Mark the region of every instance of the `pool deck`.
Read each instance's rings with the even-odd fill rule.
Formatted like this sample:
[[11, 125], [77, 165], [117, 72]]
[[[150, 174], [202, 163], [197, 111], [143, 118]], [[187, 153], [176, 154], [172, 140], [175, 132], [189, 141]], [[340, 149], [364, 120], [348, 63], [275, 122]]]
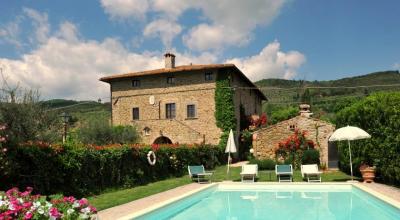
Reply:
[[[100, 211], [98, 214], [98, 219], [102, 220], [121, 219], [130, 219], [126, 217], [129, 216], [133, 213], [139, 213], [146, 212], [146, 210], [156, 205], [160, 205], [167, 203], [172, 199], [209, 187], [215, 184], [204, 184], [192, 183], [187, 185], [181, 186], [170, 190], [155, 194], [151, 196], [140, 199], [118, 206], [104, 210]], [[380, 193], [381, 194], [389, 198], [388, 200], [392, 200], [392, 203], [400, 204], [400, 189], [395, 187], [377, 183], [355, 183], [362, 188], [371, 193], [378, 192], [378, 197]], [[258, 182], [259, 185], [263, 183], [268, 184], [278, 185], [281, 183], [271, 182]], [[291, 184], [310, 184], [308, 183], [294, 182], [296, 183]], [[337, 184], [337, 182], [333, 183], [333, 182], [328, 183], [324, 182], [327, 184]], [[240, 184], [240, 182], [233, 182], [236, 184]], [[366, 190], [366, 188], [370, 190]]]

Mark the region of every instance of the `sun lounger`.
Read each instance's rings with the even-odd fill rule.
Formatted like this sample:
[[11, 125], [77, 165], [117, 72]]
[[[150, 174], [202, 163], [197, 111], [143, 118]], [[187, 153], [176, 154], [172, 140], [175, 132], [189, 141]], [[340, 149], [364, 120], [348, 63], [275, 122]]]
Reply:
[[195, 166], [188, 166], [188, 169], [189, 175], [191, 179], [196, 181], [199, 183], [201, 183], [207, 181], [211, 182], [211, 177], [213, 173], [211, 172], [205, 172], [204, 166], [202, 165], [199, 165]]
[[321, 182], [321, 176], [322, 172], [320, 170], [319, 172], [318, 165], [316, 164], [310, 164], [308, 165], [301, 165], [301, 172], [303, 179], [306, 178], [308, 182]]
[[284, 181], [288, 182], [292, 182], [293, 171], [292, 166], [293, 165], [276, 165], [275, 167], [275, 171], [279, 182], [283, 182]]
[[242, 170], [240, 174], [241, 176], [241, 180], [242, 182], [247, 181], [254, 182], [256, 177], [258, 176], [258, 165], [256, 164], [248, 164], [246, 165], [242, 165]]

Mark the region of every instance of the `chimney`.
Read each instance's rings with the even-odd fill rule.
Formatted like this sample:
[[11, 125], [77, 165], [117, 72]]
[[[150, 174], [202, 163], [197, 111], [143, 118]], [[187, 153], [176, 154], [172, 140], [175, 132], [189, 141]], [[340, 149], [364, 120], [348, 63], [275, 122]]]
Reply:
[[310, 105], [306, 104], [300, 104], [299, 106], [300, 112], [299, 110], [300, 115], [305, 117], [310, 118], [313, 114], [310, 110]]
[[168, 52], [164, 55], [165, 59], [165, 68], [175, 68], [175, 55], [171, 53]]

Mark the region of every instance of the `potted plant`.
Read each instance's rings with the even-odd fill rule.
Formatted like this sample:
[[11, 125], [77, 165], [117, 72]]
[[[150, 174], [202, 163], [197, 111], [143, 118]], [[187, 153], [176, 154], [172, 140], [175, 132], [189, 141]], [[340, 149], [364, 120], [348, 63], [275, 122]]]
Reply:
[[369, 183], [374, 182], [375, 174], [375, 168], [374, 166], [370, 166], [364, 163], [359, 168], [363, 178], [364, 182], [365, 183]]

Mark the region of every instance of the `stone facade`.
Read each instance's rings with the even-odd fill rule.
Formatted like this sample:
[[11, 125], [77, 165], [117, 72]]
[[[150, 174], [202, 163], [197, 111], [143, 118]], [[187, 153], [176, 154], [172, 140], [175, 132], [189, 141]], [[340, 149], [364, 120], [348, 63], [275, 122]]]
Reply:
[[[126, 74], [122, 77], [116, 76], [106, 77], [99, 80], [110, 83], [111, 90], [112, 120], [112, 125], [135, 125], [140, 132], [142, 143], [149, 144], [155, 143], [160, 137], [165, 137], [173, 143], [186, 143], [190, 144], [197, 143], [218, 144], [220, 139], [221, 131], [216, 125], [215, 112], [215, 100], [214, 100], [216, 84], [215, 80], [222, 68], [224, 72], [228, 71], [231, 75], [231, 81], [233, 85], [240, 85], [257, 88], [233, 65], [227, 66], [203, 65], [205, 68], [197, 68], [194, 64], [193, 67], [187, 66], [167, 67], [151, 74]], [[246, 113], [261, 113], [261, 101], [266, 97], [259, 94], [262, 92], [253, 90], [251, 95], [248, 91], [240, 90], [235, 90], [235, 109], [239, 109], [240, 103], [244, 106]], [[166, 117], [166, 104], [175, 102], [175, 118], [171, 119]], [[195, 117], [187, 118], [187, 105], [195, 105]], [[133, 117], [133, 108], [139, 108], [139, 118], [134, 120]], [[174, 77], [174, 83], [167, 83], [167, 77]], [[136, 80], [139, 84], [133, 87], [133, 80]], [[236, 114], [238, 124], [240, 114]], [[211, 75], [211, 78], [207, 78], [206, 74]], [[166, 56], [169, 60], [172, 56]], [[170, 60], [166, 63], [170, 64]]]
[[335, 126], [327, 122], [310, 117], [306, 115], [300, 115], [285, 121], [280, 122], [276, 124], [259, 130], [254, 132], [253, 138], [253, 142], [254, 156], [258, 159], [275, 159], [275, 151], [278, 147], [279, 142], [285, 140], [294, 133], [294, 129], [298, 129], [301, 131], [307, 131], [307, 136], [306, 134], [307, 139], [312, 140], [316, 145], [316, 149], [320, 150], [320, 158], [321, 164], [328, 166], [328, 140], [331, 135], [335, 130]]

